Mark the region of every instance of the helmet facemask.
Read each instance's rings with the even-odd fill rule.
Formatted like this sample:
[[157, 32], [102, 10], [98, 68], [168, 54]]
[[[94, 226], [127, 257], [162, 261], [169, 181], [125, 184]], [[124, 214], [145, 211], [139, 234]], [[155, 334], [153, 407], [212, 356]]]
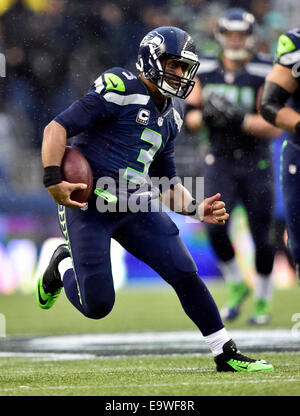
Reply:
[[[148, 78], [157, 86], [159, 90], [164, 96], [169, 97], [173, 96], [184, 99], [189, 95], [195, 85], [195, 81], [193, 81], [194, 76], [195, 77], [199, 64], [198, 62], [193, 61], [183, 58], [166, 54], [156, 61], [156, 65], [158, 69], [155, 74], [155, 78]], [[177, 61], [182, 62], [186, 64], [186, 69], [183, 76], [180, 76], [166, 70], [168, 59], [173, 59]]]

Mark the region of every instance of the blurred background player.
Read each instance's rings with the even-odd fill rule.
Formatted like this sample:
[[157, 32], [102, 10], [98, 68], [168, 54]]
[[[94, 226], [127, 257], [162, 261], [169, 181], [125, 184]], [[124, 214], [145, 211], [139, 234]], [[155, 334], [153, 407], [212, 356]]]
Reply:
[[[42, 146], [42, 157], [44, 170], [44, 183], [55, 202], [59, 204], [59, 217], [68, 245], [61, 245], [55, 250], [47, 268], [37, 283], [37, 303], [43, 310], [52, 307], [63, 287], [70, 303], [86, 317], [100, 319], [109, 314], [114, 305], [115, 295], [110, 260], [110, 241], [113, 237], [128, 251], [155, 270], [176, 291], [185, 312], [202, 333], [215, 358], [218, 371], [268, 371], [274, 368], [266, 361], [258, 361], [241, 355], [225, 329], [214, 301], [199, 275], [195, 264], [179, 235], [179, 230], [166, 213], [151, 210], [154, 190], [148, 191], [148, 173], [153, 176], [152, 166], [158, 178], [167, 177], [171, 182], [161, 195], [161, 199], [177, 212], [184, 215], [191, 215], [205, 222], [223, 225], [229, 217], [219, 194], [200, 202], [194, 200], [188, 191], [177, 181], [174, 153], [174, 141], [182, 125], [183, 110], [179, 98], [186, 99], [194, 85], [194, 77], [199, 65], [193, 40], [185, 31], [174, 27], [159, 27], [146, 35], [140, 44], [137, 63], [138, 76], [123, 68], [113, 67], [99, 76], [88, 93], [60, 114], [45, 128]], [[60, 166], [65, 151], [66, 139], [74, 136], [72, 146], [80, 150], [87, 158], [92, 168], [95, 180], [107, 176], [115, 180], [118, 190], [114, 196], [115, 201], [112, 211], [99, 212], [98, 204], [95, 197], [89, 198], [87, 210], [79, 210], [85, 205], [71, 200], [70, 196], [75, 187], [82, 187], [62, 181]], [[124, 180], [136, 184], [136, 191], [143, 189], [140, 198], [146, 201], [149, 210], [136, 212], [119, 210], [119, 201], [123, 196], [120, 191], [120, 171]]]
[[282, 149], [281, 178], [282, 183], [283, 199], [285, 208], [289, 242], [296, 269], [296, 272], [299, 279], [300, 251], [300, 215], [299, 206], [300, 184], [299, 172], [300, 168], [300, 29], [296, 28], [279, 37], [277, 47], [275, 64], [270, 74], [267, 76], [261, 100], [261, 114], [267, 121], [287, 131], [287, 137], [283, 144]]
[[[272, 281], [271, 276], [274, 258], [274, 245], [271, 237], [273, 222], [274, 193], [273, 170], [270, 146], [270, 139], [279, 135], [280, 131], [264, 120], [258, 113], [258, 104], [265, 76], [271, 71], [271, 61], [265, 56], [254, 53], [254, 29], [255, 19], [253, 15], [240, 8], [233, 8], [227, 10], [218, 21], [215, 36], [221, 48], [221, 55], [219, 59], [204, 59], [200, 61], [195, 88], [187, 100], [186, 125], [192, 131], [196, 131], [206, 126], [209, 130], [210, 144], [205, 159], [204, 171], [205, 193], [210, 194], [220, 190], [230, 212], [238, 202], [242, 202], [247, 212], [250, 231], [255, 245], [255, 262], [257, 274], [254, 292], [254, 307], [249, 322], [253, 324], [266, 324], [270, 318], [270, 304], [272, 293]], [[221, 311], [223, 318], [229, 321], [235, 319], [239, 314], [242, 302], [249, 293], [249, 288], [244, 280], [235, 256], [235, 251], [229, 236], [228, 222], [225, 227], [219, 228], [212, 226], [207, 227], [210, 242], [219, 260], [219, 266], [229, 289], [228, 301]]]

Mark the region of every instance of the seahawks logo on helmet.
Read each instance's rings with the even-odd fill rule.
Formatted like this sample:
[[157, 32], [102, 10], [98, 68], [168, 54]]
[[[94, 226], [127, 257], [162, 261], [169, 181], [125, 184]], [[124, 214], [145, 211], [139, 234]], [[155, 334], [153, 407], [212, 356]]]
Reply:
[[140, 46], [145, 46], [151, 44], [155, 46], [156, 47], [160, 46], [164, 41], [164, 37], [157, 32], [155, 31], [153, 32], [151, 32], [145, 36], [142, 40], [140, 44]]

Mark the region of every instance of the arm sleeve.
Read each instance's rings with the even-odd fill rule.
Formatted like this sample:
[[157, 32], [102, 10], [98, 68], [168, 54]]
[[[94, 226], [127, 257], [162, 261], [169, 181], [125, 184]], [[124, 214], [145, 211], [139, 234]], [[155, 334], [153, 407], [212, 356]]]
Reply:
[[53, 119], [60, 124], [66, 129], [68, 138], [80, 133], [91, 128], [95, 125], [110, 117], [114, 116], [113, 108], [106, 102], [104, 98], [95, 92], [91, 91], [80, 99], [76, 101], [60, 114]]

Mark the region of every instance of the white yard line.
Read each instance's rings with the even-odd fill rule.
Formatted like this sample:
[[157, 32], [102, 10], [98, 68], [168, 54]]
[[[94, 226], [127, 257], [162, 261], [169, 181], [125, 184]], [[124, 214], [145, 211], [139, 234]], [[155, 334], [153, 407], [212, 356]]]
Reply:
[[59, 353], [42, 353], [20, 352], [0, 352], [0, 358], [4, 357], [5, 358], [11, 357], [32, 358], [34, 362], [35, 360], [39, 361], [50, 360], [56, 361], [65, 360], [80, 360], [93, 359], [97, 357], [95, 354], [91, 354]]
[[[126, 356], [146, 356], [153, 355], [157, 356], [166, 354], [173, 355], [184, 353], [188, 355], [203, 354], [209, 354], [210, 352], [200, 332], [196, 331], [145, 332], [101, 334], [90, 334], [49, 336], [23, 339], [13, 338], [7, 338], [2, 345], [6, 345], [7, 353], [2, 346], [0, 357], [26, 357], [38, 360], [60, 360], [91, 359], [100, 358], [105, 359], [118, 358]], [[300, 350], [300, 330], [299, 336], [289, 329], [256, 329], [254, 330], [232, 330], [228, 332], [242, 351], [254, 349], [269, 351], [275, 351], [289, 349]]]
[[[174, 342], [179, 343], [198, 342], [203, 343], [203, 338], [199, 331], [171, 331], [169, 332], [145, 332], [123, 333], [101, 334], [87, 334], [75, 335], [53, 336], [34, 338], [30, 341], [32, 346], [38, 345], [41, 347], [48, 347], [55, 348], [55, 344], [59, 348], [63, 342], [65, 346], [72, 346], [88, 344], [100, 344], [104, 345], [109, 344], [138, 344], [167, 343]], [[236, 341], [246, 342], [252, 345], [257, 345], [257, 343], [272, 341], [287, 342], [300, 343], [300, 330], [298, 337], [289, 329], [262, 329], [260, 330], [234, 330], [228, 331], [230, 336]]]

